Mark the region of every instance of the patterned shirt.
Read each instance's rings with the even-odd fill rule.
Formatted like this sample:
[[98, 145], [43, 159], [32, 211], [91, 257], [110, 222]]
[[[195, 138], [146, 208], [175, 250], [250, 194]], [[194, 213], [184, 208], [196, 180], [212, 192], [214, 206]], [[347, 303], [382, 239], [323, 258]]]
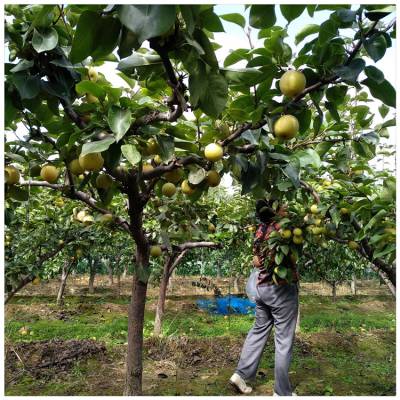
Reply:
[[[253, 244], [253, 254], [258, 257], [262, 264], [258, 267], [259, 271], [257, 285], [266, 284], [274, 284], [273, 275], [273, 271], [276, 266], [275, 261], [275, 255], [276, 253], [274, 249], [269, 249], [265, 246], [263, 247], [264, 242], [268, 240], [273, 231], [277, 231], [281, 228], [278, 223], [273, 222], [270, 224], [260, 223], [256, 232]], [[286, 266], [292, 270], [292, 282], [298, 282], [299, 278], [295, 263], [286, 255], [283, 261]], [[287, 284], [287, 280], [278, 277], [277, 280], [279, 285]]]

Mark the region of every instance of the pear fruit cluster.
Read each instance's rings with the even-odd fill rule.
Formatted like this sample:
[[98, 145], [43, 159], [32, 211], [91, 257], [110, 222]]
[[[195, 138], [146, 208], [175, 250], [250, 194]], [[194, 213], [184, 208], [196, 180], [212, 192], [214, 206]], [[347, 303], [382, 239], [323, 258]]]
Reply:
[[[306, 78], [302, 72], [290, 70], [283, 74], [279, 82], [279, 87], [282, 94], [293, 99], [304, 90], [306, 86]], [[273, 130], [276, 137], [285, 141], [293, 139], [299, 133], [299, 121], [295, 116], [288, 114], [282, 116], [275, 121]]]

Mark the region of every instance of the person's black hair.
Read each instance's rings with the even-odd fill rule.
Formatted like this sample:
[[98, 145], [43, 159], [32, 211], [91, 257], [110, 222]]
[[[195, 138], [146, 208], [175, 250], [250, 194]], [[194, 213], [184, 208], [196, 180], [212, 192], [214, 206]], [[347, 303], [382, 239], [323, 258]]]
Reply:
[[257, 219], [264, 223], [270, 223], [276, 214], [272, 207], [272, 201], [264, 199], [261, 199], [256, 201], [256, 215]]

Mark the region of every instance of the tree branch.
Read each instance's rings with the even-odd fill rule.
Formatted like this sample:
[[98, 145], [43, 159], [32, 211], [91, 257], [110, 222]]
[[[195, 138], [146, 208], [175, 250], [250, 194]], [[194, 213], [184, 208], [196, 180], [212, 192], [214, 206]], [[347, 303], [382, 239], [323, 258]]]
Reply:
[[168, 172], [186, 165], [193, 164], [197, 164], [203, 166], [207, 166], [208, 162], [203, 158], [195, 155], [191, 155], [183, 158], [178, 158], [172, 161], [167, 165], [161, 165], [148, 172], [142, 172], [143, 179], [151, 179], [155, 178], [160, 177], [166, 172]]
[[[131, 232], [129, 223], [125, 220], [119, 216], [115, 216], [112, 212], [97, 205], [97, 201], [89, 195], [81, 191], [74, 190], [72, 193], [67, 193], [66, 196], [71, 199], [77, 199], [83, 202], [89, 206], [93, 209], [103, 214], [109, 214], [113, 215], [114, 221], [130, 234]], [[20, 183], [21, 186], [33, 186], [44, 187], [49, 188], [53, 190], [59, 190], [65, 193], [65, 190], [70, 188], [70, 185], [51, 184], [47, 182], [39, 181], [25, 181]]]
[[310, 192], [313, 197], [318, 205], [320, 202], [320, 198], [318, 194], [313, 187], [306, 182], [302, 180], [300, 180], [300, 182], [301, 186], [309, 192]]

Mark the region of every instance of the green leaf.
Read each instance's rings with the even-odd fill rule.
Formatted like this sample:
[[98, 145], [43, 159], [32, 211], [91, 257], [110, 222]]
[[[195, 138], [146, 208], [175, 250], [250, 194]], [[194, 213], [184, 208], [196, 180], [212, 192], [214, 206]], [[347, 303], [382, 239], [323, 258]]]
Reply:
[[319, 155], [318, 152], [313, 149], [307, 149], [303, 150], [300, 150], [295, 153], [294, 153], [292, 157], [294, 157], [298, 159], [300, 163], [300, 167], [302, 168], [306, 166], [310, 165], [318, 169], [321, 165], [321, 160]]
[[245, 28], [246, 22], [246, 20], [244, 16], [240, 14], [236, 13], [229, 13], [231, 14], [226, 14], [219, 16], [226, 21], [237, 24], [243, 28]]
[[98, 13], [91, 11], [84, 11], [79, 18], [72, 44], [70, 55], [70, 59], [72, 63], [78, 63], [90, 56], [97, 58], [110, 54], [116, 46], [117, 44], [120, 32], [120, 24], [117, 19], [110, 16], [102, 17]]
[[387, 115], [390, 109], [386, 106], [383, 103], [378, 109], [380, 114], [382, 118], [385, 118]]
[[33, 34], [32, 41], [32, 45], [38, 54], [39, 53], [52, 50], [57, 46], [58, 42], [58, 32], [53, 28], [48, 29], [39, 31], [35, 29]]
[[176, 12], [176, 5], [121, 5], [119, 8], [118, 13], [121, 23], [137, 36], [137, 39], [140, 44], [144, 41], [167, 33], [171, 29], [175, 22]]
[[18, 201], [28, 201], [29, 199], [29, 194], [28, 190], [25, 190], [14, 185], [13, 185], [8, 189], [7, 194], [8, 195], [14, 199]]
[[111, 54], [115, 48], [117, 46], [121, 30], [121, 24], [119, 20], [111, 16], [101, 17], [96, 25], [96, 37], [94, 42], [92, 51], [91, 56], [95, 59], [100, 59]]
[[22, 99], [32, 99], [36, 97], [39, 93], [40, 89], [40, 81], [39, 77], [27, 75], [25, 72], [18, 72], [13, 75], [13, 81]]
[[299, 167], [300, 169], [299, 161], [297, 160], [291, 160], [287, 165], [286, 167], [282, 168], [282, 172], [289, 178], [295, 188], [299, 188], [300, 186], [300, 172]]
[[380, 6], [373, 6], [377, 8], [374, 8], [365, 13], [365, 15], [369, 20], [374, 21], [379, 21], [379, 20], [384, 18], [392, 13], [396, 10], [395, 6], [391, 5], [387, 5], [389, 6], [378, 7]]
[[383, 35], [379, 34], [371, 37], [365, 40], [363, 44], [369, 56], [376, 62], [381, 59], [384, 55], [386, 51], [387, 45], [386, 41]]
[[183, 18], [185, 22], [187, 30], [191, 34], [193, 33], [198, 15], [200, 12], [200, 5], [180, 5], [179, 7]]
[[286, 5], [280, 5], [280, 9], [282, 14], [288, 22], [288, 24], [292, 21], [297, 18], [302, 14], [306, 7], [306, 5], [299, 5], [290, 4]]
[[189, 78], [189, 85], [191, 96], [191, 102], [194, 107], [199, 107], [208, 115], [216, 118], [225, 108], [228, 97], [228, 86], [224, 77], [220, 74], [212, 72], [206, 75], [201, 74], [197, 75], [191, 74]]
[[116, 135], [116, 142], [119, 142], [127, 132], [131, 124], [132, 120], [132, 115], [130, 109], [122, 109], [117, 106], [113, 106], [109, 109], [108, 116], [108, 122], [111, 129]]
[[141, 155], [139, 151], [137, 149], [135, 145], [131, 144], [126, 144], [121, 146], [121, 151], [124, 156], [133, 166], [137, 165], [140, 161], [141, 159]]
[[121, 60], [118, 64], [117, 69], [121, 71], [131, 70], [137, 67], [147, 65], [158, 64], [162, 62], [160, 56], [156, 55], [147, 54], [143, 54], [135, 52], [133, 52], [130, 56]]
[[326, 142], [319, 143], [315, 148], [316, 152], [318, 153], [321, 158], [328, 152], [333, 145], [334, 143], [324, 141]]
[[101, 98], [105, 96], [105, 92], [104, 90], [99, 84], [89, 80], [81, 80], [75, 87], [76, 90], [78, 94], [82, 95], [88, 93], [93, 95], [99, 98]]
[[380, 100], [385, 104], [391, 107], [396, 108], [396, 92], [392, 85], [386, 80], [378, 84], [376, 81], [368, 78], [360, 82], [368, 87], [370, 91], [372, 96]]
[[190, 171], [188, 175], [188, 182], [194, 185], [200, 184], [206, 177], [207, 173], [206, 172], [203, 168], [198, 168], [200, 169], [197, 169]]
[[343, 103], [345, 97], [347, 92], [347, 86], [341, 85], [334, 85], [326, 90], [326, 97], [328, 101], [335, 104], [339, 104]]
[[197, 41], [203, 50], [205, 54], [201, 56], [202, 61], [203, 60], [209, 65], [213, 68], [218, 68], [218, 61], [213, 47], [209, 39], [202, 29], [195, 29], [193, 34], [193, 38]]
[[320, 27], [320, 31], [318, 39], [321, 44], [325, 44], [338, 35], [338, 31], [337, 26], [333, 20], [329, 19], [322, 23]]
[[305, 26], [296, 34], [295, 39], [295, 44], [297, 45], [307, 37], [310, 35], [317, 33], [320, 31], [320, 26], [315, 24], [310, 24]]
[[32, 60], [27, 60], [23, 59], [15, 66], [8, 72], [10, 72], [14, 73], [22, 71], [29, 69], [34, 65], [34, 61]]
[[384, 75], [379, 69], [374, 66], [367, 66], [364, 71], [367, 77], [375, 81], [379, 84], [380, 83], [381, 83], [385, 80]]
[[220, 19], [217, 14], [215, 14], [212, 8], [209, 8], [201, 13], [199, 17], [201, 26], [211, 32], [224, 32], [224, 29]]
[[345, 80], [352, 82], [356, 81], [360, 73], [364, 70], [365, 66], [365, 61], [362, 59], [359, 58], [352, 60], [350, 64], [346, 66], [341, 66], [334, 68], [334, 72], [338, 75]]
[[391, 253], [395, 253], [396, 251], [396, 245], [394, 244], [390, 244], [381, 249], [375, 249], [374, 253], [373, 254], [373, 259], [377, 259], [376, 258], [382, 257]]
[[91, 142], [85, 143], [82, 147], [81, 155], [85, 155], [91, 153], [99, 153], [108, 150], [111, 144], [115, 143], [115, 138], [113, 137], [111, 138], [107, 138], [102, 140]]
[[221, 69], [226, 79], [230, 83], [242, 84], [252, 86], [263, 81], [264, 80], [264, 76], [263, 72], [258, 69], [254, 68], [230, 69], [225, 68]]
[[351, 144], [353, 149], [356, 154], [363, 158], [370, 159], [374, 157], [375, 155], [370, 149], [367, 143], [366, 143], [359, 141], [352, 141], [352, 143]]
[[287, 277], [288, 271], [287, 267], [281, 266], [279, 266], [278, 268], [277, 266], [276, 273], [281, 279], [285, 279]]
[[160, 155], [162, 159], [162, 160], [167, 161], [167, 162], [171, 160], [174, 154], [175, 148], [174, 137], [169, 135], [158, 135], [157, 137], [157, 141], [159, 145]]
[[248, 50], [246, 49], [237, 49], [233, 51], [225, 58], [224, 63], [224, 67], [227, 67], [236, 63], [243, 60], [247, 60], [249, 57]]
[[249, 23], [251, 27], [259, 29], [263, 29], [268, 28], [274, 26], [276, 19], [275, 10], [274, 5], [252, 5], [250, 9], [250, 16]]

